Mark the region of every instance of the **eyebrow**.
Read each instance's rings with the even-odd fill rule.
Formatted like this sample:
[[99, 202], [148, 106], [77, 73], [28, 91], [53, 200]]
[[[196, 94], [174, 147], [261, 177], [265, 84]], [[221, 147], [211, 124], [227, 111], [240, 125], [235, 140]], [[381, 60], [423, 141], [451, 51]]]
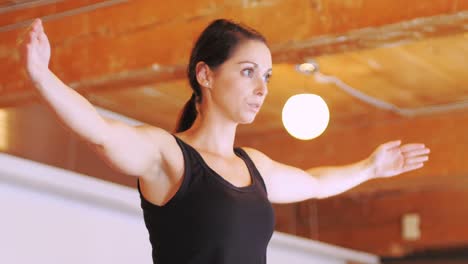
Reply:
[[[249, 64], [253, 64], [255, 68], [258, 68], [258, 64], [254, 62], [250, 61], [241, 61], [239, 62], [238, 63], [238, 64], [249, 63]], [[266, 71], [268, 72], [272, 72], [272, 68], [270, 68]]]

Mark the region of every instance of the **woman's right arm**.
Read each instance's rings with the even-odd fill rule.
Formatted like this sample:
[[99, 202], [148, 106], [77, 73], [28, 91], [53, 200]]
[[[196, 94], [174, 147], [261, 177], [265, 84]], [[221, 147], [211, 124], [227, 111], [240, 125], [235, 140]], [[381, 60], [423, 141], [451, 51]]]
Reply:
[[138, 176], [148, 175], [149, 171], [154, 171], [155, 167], [161, 167], [161, 148], [171, 135], [164, 130], [149, 126], [133, 127], [117, 121], [104, 119], [86, 99], [66, 85], [51, 72], [48, 67], [50, 56], [50, 45], [41, 22], [38, 18], [33, 23], [28, 31], [22, 46], [22, 57], [26, 71], [34, 86], [45, 103], [51, 108], [63, 125], [70, 129], [82, 139], [93, 147], [112, 167], [126, 174]]

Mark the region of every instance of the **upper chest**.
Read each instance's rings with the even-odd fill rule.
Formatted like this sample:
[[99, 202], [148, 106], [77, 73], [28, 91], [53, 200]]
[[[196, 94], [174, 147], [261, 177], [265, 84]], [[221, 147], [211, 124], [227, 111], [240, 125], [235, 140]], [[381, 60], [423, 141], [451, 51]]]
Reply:
[[241, 156], [234, 155], [230, 157], [222, 157], [218, 155], [214, 155], [210, 153], [199, 151], [198, 153], [199, 161], [203, 167], [213, 173], [215, 177], [221, 177], [229, 183], [236, 187], [244, 187], [248, 186], [252, 184], [253, 178], [252, 172], [247, 161], [240, 157]]

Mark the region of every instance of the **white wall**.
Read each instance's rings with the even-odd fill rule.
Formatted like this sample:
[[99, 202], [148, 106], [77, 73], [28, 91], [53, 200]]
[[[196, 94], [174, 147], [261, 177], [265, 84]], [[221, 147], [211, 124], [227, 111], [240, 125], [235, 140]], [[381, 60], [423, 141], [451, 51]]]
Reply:
[[[16, 264], [31, 263], [65, 263], [69, 264], [82, 263], [111, 263], [116, 264], [132, 263], [151, 264], [151, 250], [140, 207], [140, 201], [136, 190], [60, 169], [6, 155], [0, 153], [0, 263], [12, 263]], [[380, 263], [376, 256], [337, 247], [276, 232], [273, 237], [268, 250], [268, 264], [292, 263], [337, 264], [346, 263], [344, 259], [368, 263]]]

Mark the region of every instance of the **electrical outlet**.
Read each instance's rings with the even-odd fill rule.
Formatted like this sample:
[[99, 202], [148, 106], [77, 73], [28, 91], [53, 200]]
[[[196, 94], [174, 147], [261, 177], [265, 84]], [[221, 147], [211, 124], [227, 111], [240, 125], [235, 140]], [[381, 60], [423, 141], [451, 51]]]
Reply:
[[409, 214], [404, 214], [402, 217], [402, 235], [403, 239], [408, 241], [412, 241], [420, 239], [421, 235], [420, 224], [420, 218], [419, 214], [415, 213], [407, 213]]

